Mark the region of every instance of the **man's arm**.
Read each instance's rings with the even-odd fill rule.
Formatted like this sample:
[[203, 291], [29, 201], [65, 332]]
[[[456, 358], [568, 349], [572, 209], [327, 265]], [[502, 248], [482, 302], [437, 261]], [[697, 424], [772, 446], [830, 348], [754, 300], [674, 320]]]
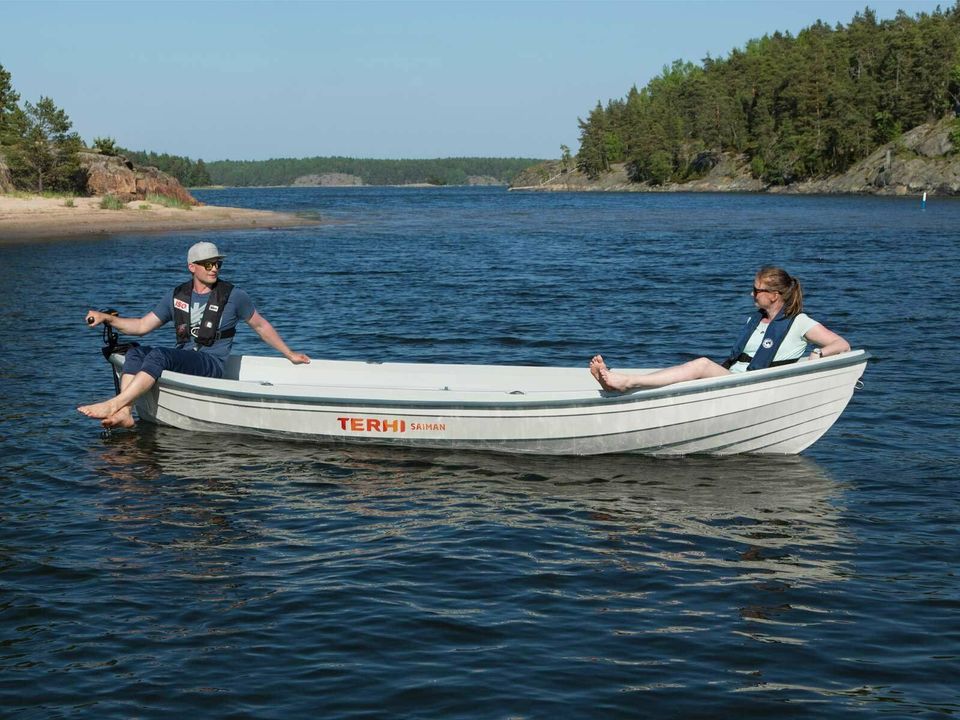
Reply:
[[255, 310], [253, 314], [247, 321], [249, 325], [258, 335], [263, 341], [279, 352], [291, 362], [295, 364], [310, 364], [310, 358], [305, 354], [292, 351], [286, 344], [270, 323]]
[[85, 317], [88, 326], [95, 327], [102, 323], [112, 326], [121, 333], [125, 335], [142, 336], [160, 327], [163, 323], [152, 311], [140, 318], [124, 318], [90, 309]]

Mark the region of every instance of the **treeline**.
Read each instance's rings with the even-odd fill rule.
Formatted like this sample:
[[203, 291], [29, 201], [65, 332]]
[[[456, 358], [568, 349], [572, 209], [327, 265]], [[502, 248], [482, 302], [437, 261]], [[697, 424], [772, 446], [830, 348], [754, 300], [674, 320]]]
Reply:
[[0, 65], [0, 190], [18, 188], [39, 192], [59, 190], [75, 191], [85, 184], [76, 154], [84, 147], [81, 139], [72, 129], [72, 123], [64, 110], [58, 108], [50, 97], [41, 97], [36, 104], [25, 101], [21, 107], [19, 94], [14, 90], [11, 74]]
[[[0, 65], [0, 190], [14, 188], [38, 192], [59, 191], [83, 193], [86, 188], [86, 177], [77, 154], [87, 149], [79, 135], [72, 131], [72, 123], [65, 111], [57, 107], [51, 98], [41, 97], [35, 105], [29, 102], [19, 103], [20, 95], [14, 90], [11, 74]], [[211, 181], [202, 160], [194, 161], [185, 157], [149, 152], [131, 151], [118, 147], [112, 138], [93, 138], [92, 149], [104, 155], [122, 155], [138, 166], [153, 166], [175, 177], [184, 186], [210, 185]]]
[[630, 180], [657, 183], [687, 180], [705, 173], [719, 161], [721, 151], [747, 155], [753, 176], [777, 185], [841, 172], [913, 126], [942, 116], [960, 100], [960, 1], [950, 9], [910, 17], [901, 11], [893, 20], [880, 21], [868, 7], [848, 24], [832, 27], [819, 21], [794, 36], [778, 32], [752, 41], [723, 59], [706, 58], [700, 65], [677, 60], [640, 90], [633, 86], [624, 99], [611, 100], [605, 107], [599, 103], [585, 120], [581, 119], [577, 167], [594, 179], [614, 163], [625, 162]]
[[262, 161], [211, 161], [205, 165], [214, 184], [233, 186], [268, 186], [289, 185], [300, 176], [339, 173], [359, 176], [366, 185], [398, 185], [424, 183], [440, 185], [465, 185], [469, 176], [489, 176], [507, 184], [522, 170], [541, 161], [536, 159], [518, 158], [476, 158], [410, 159], [394, 160], [339, 157], [315, 157], [300, 159], [274, 159]]
[[194, 161], [187, 157], [143, 151], [133, 151], [120, 148], [118, 152], [138, 166], [152, 166], [176, 178], [184, 187], [196, 187], [214, 184], [203, 160]]

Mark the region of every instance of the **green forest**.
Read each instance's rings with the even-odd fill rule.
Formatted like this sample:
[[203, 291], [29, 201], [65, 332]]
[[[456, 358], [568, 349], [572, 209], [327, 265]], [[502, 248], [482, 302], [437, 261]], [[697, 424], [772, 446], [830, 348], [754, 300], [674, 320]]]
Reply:
[[520, 171], [542, 161], [535, 159], [511, 158], [454, 158], [419, 160], [412, 159], [398, 160], [363, 159], [341, 157], [319, 157], [299, 159], [275, 159], [260, 161], [194, 161], [187, 157], [143, 151], [133, 151], [123, 149], [119, 152], [136, 164], [153, 166], [175, 177], [184, 185], [190, 187], [217, 185], [241, 187], [260, 186], [286, 186], [301, 176], [340, 173], [358, 176], [367, 185], [399, 185], [410, 184], [465, 185], [469, 176], [488, 176], [507, 184]]
[[339, 173], [359, 176], [366, 185], [397, 185], [427, 183], [437, 185], [464, 185], [470, 176], [490, 176], [508, 184], [518, 172], [542, 161], [537, 159], [519, 158], [480, 158], [476, 157], [429, 159], [362, 159], [343, 157], [314, 157], [301, 159], [274, 159], [262, 161], [213, 161], [205, 164], [213, 184], [232, 186], [265, 186], [288, 185], [300, 176]]
[[[578, 169], [595, 179], [614, 163], [624, 163], [630, 180], [654, 184], [695, 179], [710, 170], [724, 152], [745, 155], [753, 176], [777, 185], [840, 173], [901, 133], [953, 110], [960, 99], [960, 1], [950, 9], [911, 17], [900, 11], [894, 19], [880, 21], [868, 7], [848, 24], [832, 27], [819, 21], [794, 36], [778, 32], [752, 41], [723, 59], [705, 58], [700, 65], [677, 60], [641, 89], [631, 88], [625, 98], [598, 104], [580, 124], [580, 148], [576, 158]], [[955, 135], [960, 140], [960, 121]]]
[[202, 159], [194, 161], [187, 157], [143, 151], [133, 151], [125, 149], [119, 149], [119, 153], [138, 166], [152, 166], [175, 177], [180, 183], [186, 187], [204, 186], [213, 184], [210, 176]]

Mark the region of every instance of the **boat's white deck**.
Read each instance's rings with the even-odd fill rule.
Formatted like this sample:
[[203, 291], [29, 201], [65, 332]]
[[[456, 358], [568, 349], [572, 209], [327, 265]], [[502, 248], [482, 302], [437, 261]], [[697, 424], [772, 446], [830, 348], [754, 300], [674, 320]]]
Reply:
[[525, 393], [548, 392], [585, 392], [595, 395], [600, 388], [586, 367], [574, 368], [448, 364], [376, 363], [357, 361], [314, 361], [308, 365], [293, 365], [283, 358], [252, 356], [231, 356], [225, 369], [224, 378], [246, 382], [318, 387], [403, 389], [408, 390], [437, 390], [459, 392], [508, 392], [517, 391]]

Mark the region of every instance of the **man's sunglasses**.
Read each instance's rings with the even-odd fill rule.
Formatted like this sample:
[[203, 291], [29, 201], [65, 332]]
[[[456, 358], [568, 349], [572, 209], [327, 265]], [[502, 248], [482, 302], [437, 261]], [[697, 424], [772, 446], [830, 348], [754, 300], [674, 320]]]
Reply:
[[779, 291], [772, 289], [753, 287], [752, 293], [755, 296], [761, 292], [778, 293], [781, 291]]
[[220, 269], [223, 264], [223, 260], [218, 259], [214, 260], [199, 261], [192, 263], [194, 264], [203, 267], [206, 271], [210, 271], [214, 268]]

